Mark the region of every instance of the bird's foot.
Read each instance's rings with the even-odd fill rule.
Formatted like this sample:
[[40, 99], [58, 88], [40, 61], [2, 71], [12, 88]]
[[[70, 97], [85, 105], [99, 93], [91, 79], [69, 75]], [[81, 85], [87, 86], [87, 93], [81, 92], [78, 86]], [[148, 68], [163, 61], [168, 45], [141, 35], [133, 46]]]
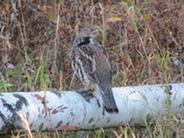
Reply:
[[86, 90], [88, 91], [79, 89], [75, 91], [80, 94], [87, 102], [90, 102], [90, 99], [94, 98], [94, 96], [92, 92], [95, 90]]
[[91, 89], [85, 90], [89, 93], [91, 93], [95, 91], [94, 87], [93, 89]]

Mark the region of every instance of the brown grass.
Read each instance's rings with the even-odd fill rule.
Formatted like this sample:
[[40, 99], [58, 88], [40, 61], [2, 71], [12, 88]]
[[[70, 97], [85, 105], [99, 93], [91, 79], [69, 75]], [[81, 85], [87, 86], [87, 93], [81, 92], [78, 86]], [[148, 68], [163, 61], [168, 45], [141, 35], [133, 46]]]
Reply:
[[[113, 68], [113, 85], [116, 86], [130, 85], [151, 84], [177, 82], [182, 82], [184, 78], [178, 77], [178, 73], [176, 68], [171, 61], [169, 57], [173, 56], [181, 61], [183, 61], [184, 24], [183, 2], [172, 1], [168, 0], [164, 2], [151, 0], [147, 2], [134, 3], [130, 0], [126, 2], [96, 1], [82, 1], [78, 0], [72, 1], [64, 0], [59, 2], [49, 1], [43, 2], [41, 1], [27, 2], [19, 0], [12, 5], [10, 1], [1, 2], [1, 10], [3, 14], [1, 16], [1, 32], [0, 43], [1, 47], [0, 51], [1, 63], [0, 67], [2, 75], [9, 83], [14, 84], [14, 90], [21, 90], [28, 91], [42, 89], [38, 86], [39, 82], [35, 77], [39, 66], [45, 66], [44, 73], [49, 76], [51, 84], [47, 87], [53, 87], [57, 89], [61, 88], [61, 83], [64, 89], [68, 89], [70, 84], [71, 79], [73, 72], [71, 69], [68, 55], [71, 39], [80, 28], [87, 24], [92, 24], [101, 27], [103, 31], [102, 37], [99, 37], [99, 41], [104, 44], [109, 53]], [[11, 63], [16, 66], [17, 72], [11, 75], [6, 75], [7, 69], [4, 63]], [[121, 21], [115, 21], [107, 22], [110, 17], [118, 17], [122, 19]], [[28, 73], [32, 78], [31, 87], [28, 83]]]
[[[39, 1], [34, 0], [32, 1], [21, 0], [13, 1], [13, 3], [10, 1], [0, 1], [0, 27], [1, 31], [0, 40], [0, 79], [9, 84], [13, 84], [13, 86], [0, 87], [0, 91], [31, 91], [47, 89], [48, 87], [64, 90], [80, 87], [80, 81], [70, 87], [73, 71], [72, 71], [68, 55], [70, 47], [70, 42], [75, 34], [86, 24], [96, 25], [102, 28], [102, 34], [98, 39], [105, 47], [108, 51], [113, 69], [113, 86], [138, 85], [166, 83], [184, 82], [184, 76], [183, 70], [174, 65], [170, 58], [173, 57], [184, 63], [184, 2], [181, 0], [148, 0], [148, 2], [127, 0], [123, 2], [108, 0], [104, 1], [100, 0], [81, 1], [83, 0]], [[7, 62], [12, 64], [16, 67], [12, 70], [7, 68]], [[118, 17], [122, 20], [107, 21], [112, 17]], [[0, 85], [5, 85], [0, 83]]]

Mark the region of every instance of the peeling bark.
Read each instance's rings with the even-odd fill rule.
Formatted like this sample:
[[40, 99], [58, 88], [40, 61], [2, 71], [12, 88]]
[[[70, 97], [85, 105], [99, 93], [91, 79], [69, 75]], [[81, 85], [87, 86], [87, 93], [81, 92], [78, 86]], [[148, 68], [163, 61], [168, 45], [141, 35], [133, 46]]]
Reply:
[[129, 123], [139, 124], [144, 122], [145, 118], [148, 122], [158, 115], [164, 115], [170, 112], [177, 114], [184, 114], [184, 83], [179, 83], [177, 84], [154, 85], [140, 86], [136, 86], [113, 88], [113, 93], [119, 110], [119, 114], [113, 113], [109, 113], [104, 110], [101, 96], [98, 91], [98, 90], [94, 92], [94, 97], [87, 101], [78, 93], [74, 91], [57, 92], [52, 90], [44, 92], [45, 91], [37, 92], [23, 92], [1, 93], [0, 96], [0, 133], [8, 133], [12, 131], [21, 131], [25, 128], [25, 124], [28, 123], [30, 129], [36, 131], [46, 131], [65, 130], [92, 129], [103, 127], [110, 127], [122, 125]]

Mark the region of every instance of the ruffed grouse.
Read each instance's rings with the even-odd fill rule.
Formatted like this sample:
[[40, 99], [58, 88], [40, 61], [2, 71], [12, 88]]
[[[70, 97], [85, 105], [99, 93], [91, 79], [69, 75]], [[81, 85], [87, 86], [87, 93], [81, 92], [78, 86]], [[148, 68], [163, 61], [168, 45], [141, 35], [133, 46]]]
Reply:
[[86, 88], [91, 89], [87, 86], [91, 86], [91, 85], [99, 87], [103, 98], [104, 106], [105, 110], [108, 112], [119, 112], [114, 99], [111, 86], [112, 75], [111, 66], [107, 57], [107, 54], [103, 46], [95, 40], [95, 38], [99, 33], [99, 29], [96, 28], [91, 26], [88, 26], [83, 28], [73, 40], [72, 43], [71, 54], [70, 52], [72, 68], [83, 83], [86, 87]]

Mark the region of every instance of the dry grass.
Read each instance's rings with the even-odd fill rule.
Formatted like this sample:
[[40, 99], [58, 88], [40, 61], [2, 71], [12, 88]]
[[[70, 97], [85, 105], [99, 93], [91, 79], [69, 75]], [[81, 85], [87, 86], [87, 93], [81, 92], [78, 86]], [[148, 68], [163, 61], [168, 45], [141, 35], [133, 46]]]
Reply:
[[[1, 31], [0, 40], [0, 91], [30, 91], [41, 90], [49, 88], [54, 88], [64, 90], [79, 87], [80, 82], [70, 87], [73, 72], [70, 65], [68, 54], [72, 38], [77, 31], [86, 24], [90, 24], [98, 26], [102, 28], [102, 35], [98, 38], [108, 51], [113, 69], [113, 86], [137, 85], [184, 82], [184, 73], [183, 69], [176, 66], [172, 63], [171, 56], [177, 59], [184, 64], [184, 2], [181, 0], [158, 0], [138, 1], [128, 0], [120, 2], [109, 0], [104, 1], [100, 0], [82, 1], [83, 0], [40, 1], [10, 0], [0, 2], [0, 10], [2, 14], [0, 16], [0, 27]], [[163, 136], [166, 134], [161, 134], [161, 130], [165, 132], [166, 127], [174, 135], [183, 134], [183, 130], [176, 129], [173, 133], [175, 125], [172, 124], [173, 122], [166, 119], [147, 129], [127, 127], [118, 129], [108, 130], [108, 133], [112, 134], [117, 137], [120, 136], [127, 137], [146, 137]], [[99, 134], [95, 131], [95, 137], [99, 135], [105, 137], [105, 134], [100, 130]], [[12, 69], [7, 68], [9, 64], [13, 64], [16, 68]], [[119, 20], [115, 19], [108, 20], [113, 17], [118, 17]], [[171, 127], [167, 125], [171, 123]], [[169, 118], [172, 120], [172, 116]], [[160, 124], [162, 126], [156, 126]], [[136, 130], [142, 130], [139, 132]]]

